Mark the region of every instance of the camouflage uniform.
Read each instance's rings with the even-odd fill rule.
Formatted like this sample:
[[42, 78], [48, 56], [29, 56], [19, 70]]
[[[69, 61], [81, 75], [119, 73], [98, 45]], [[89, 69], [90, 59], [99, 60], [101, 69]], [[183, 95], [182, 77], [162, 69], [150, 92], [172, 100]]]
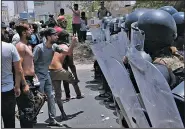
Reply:
[[[176, 48], [177, 47], [169, 47], [171, 48], [167, 48], [163, 49], [157, 53], [156, 53], [154, 58], [152, 59], [154, 59], [154, 63], [157, 63], [165, 65], [169, 69], [169, 73], [171, 78], [171, 82], [172, 81], [170, 86], [173, 87], [181, 82], [184, 78], [183, 73], [184, 75], [184, 57], [182, 55], [178, 54], [178, 52]], [[181, 71], [181, 75], [176, 75], [176, 71], [180, 71], [179, 70]], [[171, 77], [175, 75], [175, 78]], [[173, 73], [174, 75], [170, 74]], [[173, 80], [174, 79], [176, 80]]]

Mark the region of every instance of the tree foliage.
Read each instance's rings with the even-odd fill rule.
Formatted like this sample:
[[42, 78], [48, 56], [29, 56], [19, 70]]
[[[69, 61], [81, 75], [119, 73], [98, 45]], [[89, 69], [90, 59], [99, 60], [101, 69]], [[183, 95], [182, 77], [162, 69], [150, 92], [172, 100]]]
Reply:
[[67, 30], [68, 32], [72, 32], [72, 15], [65, 15], [65, 16], [67, 20]]
[[136, 0], [136, 4], [134, 5], [133, 9], [138, 8], [152, 8], [156, 9], [161, 7], [164, 6], [172, 6], [178, 10], [179, 11], [185, 11], [185, 7], [184, 9], [185, 2], [181, 0], [177, 1], [171, 1], [173, 0], [167, 1], [166, 0], [160, 1], [145, 0], [139, 1], [141, 0]]

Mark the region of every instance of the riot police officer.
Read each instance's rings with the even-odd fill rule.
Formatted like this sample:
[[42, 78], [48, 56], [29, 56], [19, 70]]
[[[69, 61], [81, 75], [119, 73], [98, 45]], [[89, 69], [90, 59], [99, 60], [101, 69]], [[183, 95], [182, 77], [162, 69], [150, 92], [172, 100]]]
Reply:
[[153, 63], [155, 63], [167, 66], [168, 70], [170, 74], [171, 83], [170, 84], [171, 88], [172, 88], [179, 83], [176, 79], [172, 73], [175, 70], [182, 68], [184, 68], [184, 64], [182, 59], [180, 55], [176, 53], [177, 51], [176, 47], [173, 47], [174, 41], [176, 39], [177, 35], [177, 29], [175, 21], [173, 17], [168, 13], [162, 10], [153, 10], [143, 14], [138, 20], [138, 28], [144, 31], [145, 35], [145, 39], [144, 43], [145, 47], [144, 48], [145, 52], [149, 53], [153, 60]]
[[184, 43], [185, 45], [185, 40], [184, 35], [185, 37], [185, 33], [184, 26], [185, 28], [184, 17], [184, 12], [180, 12], [176, 13], [172, 15], [176, 23], [177, 29], [177, 39], [176, 37], [175, 42], [174, 46], [181, 52], [179, 52], [182, 56], [184, 54], [183, 51], [184, 51], [183, 48]]
[[158, 9], [161, 10], [162, 10], [167, 12], [172, 15], [178, 12], [173, 6], [164, 6]]

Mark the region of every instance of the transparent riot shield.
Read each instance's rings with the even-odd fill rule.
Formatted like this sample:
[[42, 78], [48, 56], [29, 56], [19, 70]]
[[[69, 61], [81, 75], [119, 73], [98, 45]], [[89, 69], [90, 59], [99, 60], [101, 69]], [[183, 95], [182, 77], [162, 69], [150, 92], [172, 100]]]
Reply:
[[149, 117], [152, 124], [152, 127], [157, 128], [183, 128], [183, 124], [181, 119], [175, 102], [170, 88], [165, 78], [164, 77], [154, 65], [147, 61], [142, 58], [139, 52], [136, 48], [132, 46], [128, 51], [127, 56], [133, 72], [138, 86], [141, 94], [142, 99], [147, 111]]
[[[109, 72], [108, 68], [107, 67], [107, 63], [106, 61], [107, 55], [104, 54], [107, 54], [103, 52], [104, 47], [108, 45], [106, 41], [104, 40], [99, 40], [101, 41], [94, 40], [94, 43], [93, 41], [91, 45], [90, 45], [93, 52], [97, 60], [104, 75], [115, 97], [116, 95], [117, 97], [117, 93], [115, 89], [114, 88], [114, 87], [111, 75]], [[97, 34], [97, 31], [92, 31], [92, 34], [95, 33]], [[105, 33], [101, 33], [102, 35], [104, 34], [105, 37]], [[100, 31], [99, 29], [98, 31]]]
[[[102, 30], [100, 30], [102, 28], [99, 28], [99, 30], [97, 28], [96, 30], [92, 28], [91, 31], [92, 35], [94, 34], [93, 38], [94, 37], [94, 38], [92, 43], [90, 45], [93, 52], [96, 58], [103, 73], [108, 83], [111, 88], [112, 92], [113, 92], [114, 96], [117, 96], [117, 93], [115, 89], [113, 84], [112, 77], [109, 76], [111, 75], [107, 69], [108, 69], [107, 66], [106, 59], [106, 55], [103, 55], [106, 53], [103, 53], [103, 48], [108, 44], [101, 38], [96, 37], [94, 36], [99, 36], [96, 34], [98, 33], [103, 35], [104, 33], [97, 32]], [[99, 39], [101, 40], [96, 40]]]
[[131, 46], [132, 44], [135, 48], [136, 47], [137, 50], [142, 51], [144, 50], [144, 43], [145, 35], [143, 31], [138, 29], [137, 26], [137, 22], [135, 22], [131, 24]]
[[129, 40], [126, 33], [123, 31], [122, 31], [117, 34], [112, 36], [111, 44], [113, 44], [113, 45], [117, 50], [118, 51], [120, 56], [123, 58], [125, 56], [128, 49]]
[[[91, 43], [91, 48], [98, 62], [107, 81], [115, 97], [115, 98], [119, 98], [120, 101], [121, 99], [122, 106], [125, 106], [121, 109], [125, 112], [124, 116], [129, 116], [126, 118], [128, 125], [129, 123], [130, 127], [149, 127], [148, 123], [145, 117], [141, 107], [137, 98], [131, 82], [129, 78], [128, 74], [126, 70], [117, 60], [121, 61], [122, 60], [120, 56], [116, 51], [115, 47], [111, 44], [103, 41], [97, 42], [97, 40], [92, 40], [95, 41]], [[110, 72], [114, 72], [115, 69], [114, 68], [117, 68], [116, 71], [120, 71], [118, 76], [112, 73]], [[101, 31], [99, 30], [93, 31], [91, 31], [93, 36], [93, 34], [97, 31]], [[113, 67], [115, 63], [116, 64], [119, 66]], [[133, 122], [133, 119], [137, 120], [136, 121], [136, 123]], [[113, 60], [110, 58], [115, 58], [118, 60], [113, 59]], [[122, 79], [126, 81], [120, 81], [119, 83], [119, 80], [123, 80]], [[115, 79], [115, 76], [116, 76], [116, 78], [120, 78], [119, 79]], [[125, 85], [125, 89], [124, 87]]]
[[[112, 90], [116, 91], [117, 95], [116, 94], [115, 98], [119, 105], [124, 116], [129, 124], [134, 128], [145, 128], [149, 127], [148, 121], [147, 120], [143, 112], [143, 110], [140, 104], [135, 91], [134, 88], [134, 87], [131, 81], [128, 73], [125, 67], [122, 62], [122, 59], [117, 50], [113, 45], [114, 44], [107, 44], [103, 49], [103, 55], [107, 55], [106, 60], [107, 70], [109, 71], [110, 75], [109, 75], [112, 79], [114, 87], [114, 89]], [[133, 120], [134, 118], [135, 122]]]

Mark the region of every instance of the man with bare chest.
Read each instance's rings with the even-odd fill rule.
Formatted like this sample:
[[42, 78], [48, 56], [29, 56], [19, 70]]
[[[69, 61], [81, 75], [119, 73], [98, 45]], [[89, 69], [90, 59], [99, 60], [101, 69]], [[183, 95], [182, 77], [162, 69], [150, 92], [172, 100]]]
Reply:
[[21, 128], [33, 128], [33, 116], [32, 116], [34, 113], [34, 98], [33, 93], [29, 90], [31, 86], [32, 88], [33, 86], [33, 77], [35, 76], [33, 59], [33, 55], [31, 46], [28, 45], [28, 40], [30, 40], [31, 36], [31, 31], [28, 24], [21, 24], [17, 26], [16, 25], [16, 30], [20, 37], [20, 41], [16, 44], [16, 47], [20, 56], [21, 60], [21, 64], [23, 69], [24, 77], [26, 81], [26, 84], [22, 83], [24, 82], [22, 80], [21, 87], [21, 93], [20, 97], [17, 98], [17, 102], [19, 113], [20, 118], [20, 122]]
[[67, 52], [66, 54], [62, 53], [59, 53], [55, 52], [51, 63], [49, 67], [51, 79], [52, 80], [52, 84], [54, 88], [55, 92], [55, 96], [57, 104], [61, 112], [61, 117], [60, 115], [61, 120], [66, 119], [66, 115], [63, 109], [63, 104], [61, 98], [62, 97], [61, 82], [63, 80], [67, 81], [67, 82], [72, 84], [76, 93], [77, 96], [75, 97], [78, 99], [83, 98], [83, 97], [79, 88], [78, 83], [72, 73], [64, 69], [62, 65], [66, 56], [67, 55], [71, 55], [76, 43], [77, 43], [77, 38], [75, 37], [72, 38], [72, 43], [69, 48], [66, 44], [58, 44], [61, 48]]

